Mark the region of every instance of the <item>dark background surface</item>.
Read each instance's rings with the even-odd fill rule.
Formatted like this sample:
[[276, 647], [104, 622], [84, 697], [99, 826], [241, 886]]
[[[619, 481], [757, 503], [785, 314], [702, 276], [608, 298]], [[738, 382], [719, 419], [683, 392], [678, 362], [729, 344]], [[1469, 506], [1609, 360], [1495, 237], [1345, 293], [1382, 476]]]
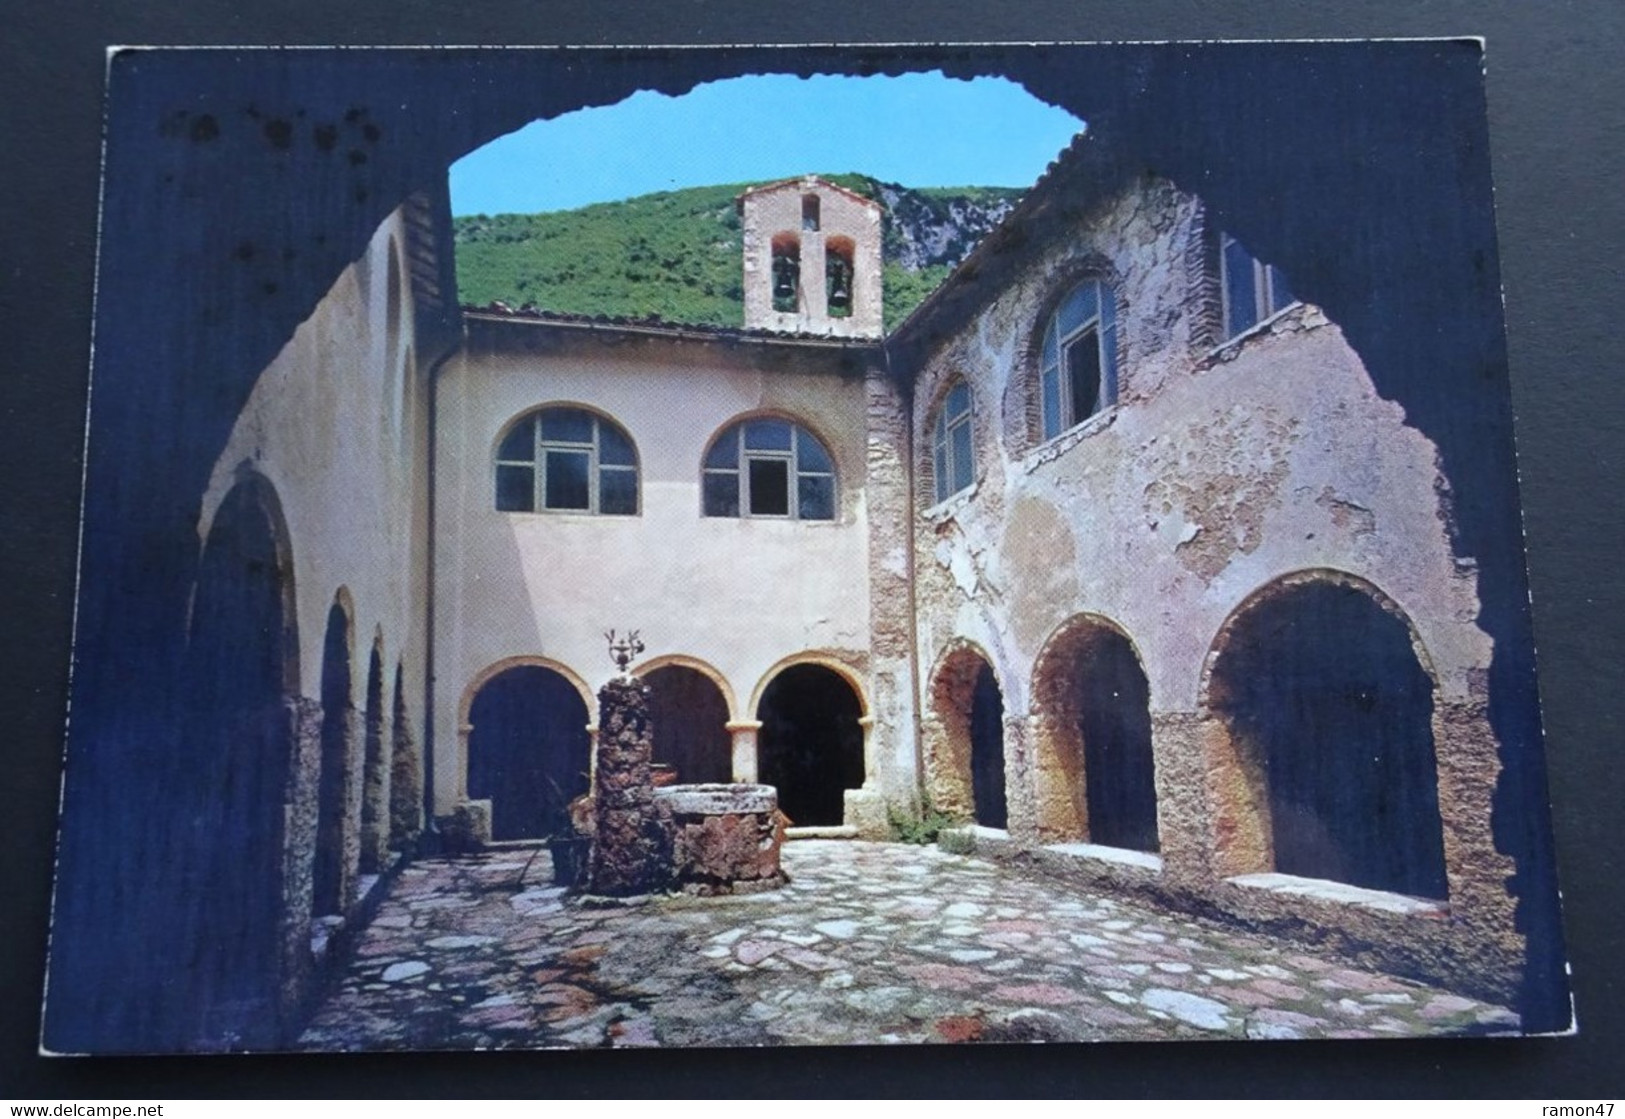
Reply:
[[[6, 337], [3, 455], [6, 661], [0, 684], [7, 724], [8, 842], [2, 847], [0, 1097], [80, 1098], [263, 1095], [881, 1094], [1282, 1095], [1511, 1095], [1557, 1100], [1621, 1094], [1624, 1036], [1618, 1004], [1622, 780], [1613, 758], [1621, 710], [1616, 636], [1625, 629], [1614, 550], [1620, 544], [1617, 445], [1625, 420], [1625, 395], [1612, 371], [1612, 330], [1625, 293], [1616, 264], [1625, 130], [1620, 66], [1625, 12], [1606, 4], [1367, 3], [1354, 13], [1329, 4], [1254, 3], [1222, 17], [1200, 3], [1026, 4], [985, 12], [973, 4], [863, 10], [818, 0], [780, 11], [694, 0], [593, 15], [569, 8], [498, 1], [464, 12], [442, 4], [361, 0], [340, 11], [309, 1], [243, 10], [191, 0], [161, 13], [91, 5], [70, 12], [31, 1], [11, 11], [0, 59], [5, 240], [0, 260], [0, 322]], [[108, 43], [617, 43], [631, 39], [630, 22], [647, 43], [1345, 37], [1481, 34], [1487, 39], [1489, 111], [1518, 437], [1558, 847], [1582, 1036], [1528, 1041], [994, 1048], [970, 1051], [896, 1050], [67, 1061], [34, 1058], [65, 696], [94, 256], [103, 48]]]

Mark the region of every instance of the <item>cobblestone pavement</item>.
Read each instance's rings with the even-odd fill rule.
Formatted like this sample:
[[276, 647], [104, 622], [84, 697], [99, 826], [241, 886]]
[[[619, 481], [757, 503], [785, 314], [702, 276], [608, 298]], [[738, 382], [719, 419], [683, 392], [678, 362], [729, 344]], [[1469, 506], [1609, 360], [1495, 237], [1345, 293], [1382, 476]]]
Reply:
[[783, 853], [791, 884], [775, 892], [734, 898], [664, 898], [594, 908], [566, 898], [550, 884], [550, 859], [543, 848], [510, 847], [460, 859], [426, 860], [404, 869], [358, 942], [351, 962], [298, 1042], [306, 1050], [354, 1049], [847, 1044], [902, 1042], [1216, 1038], [1374, 1037], [1497, 1032], [1517, 1028], [1517, 1018], [1505, 1009], [1137, 905], [1071, 890], [989, 862], [921, 847], [851, 841], [795, 841]]

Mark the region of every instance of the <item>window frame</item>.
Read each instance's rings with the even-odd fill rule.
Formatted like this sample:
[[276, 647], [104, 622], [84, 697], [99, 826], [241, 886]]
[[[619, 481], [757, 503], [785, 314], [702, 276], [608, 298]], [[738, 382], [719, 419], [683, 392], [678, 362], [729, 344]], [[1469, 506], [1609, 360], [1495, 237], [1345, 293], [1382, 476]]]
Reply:
[[[636, 444], [623, 426], [591, 408], [571, 403], [557, 403], [542, 406], [526, 412], [504, 427], [497, 440], [493, 460], [493, 506], [497, 512], [510, 515], [541, 514], [565, 514], [620, 517], [641, 515], [641, 465]], [[587, 459], [587, 507], [547, 505], [547, 465], [549, 452], [585, 455]], [[542, 429], [542, 417], [553, 412], [578, 412], [592, 421], [591, 441], [581, 441], [544, 437]], [[531, 469], [531, 498], [528, 509], [504, 509], [499, 506], [501, 473], [504, 467]], [[602, 511], [603, 474], [607, 472], [631, 474], [633, 506], [630, 511]], [[531, 459], [501, 458], [502, 447], [518, 426], [527, 423], [531, 425]], [[606, 424], [613, 428], [630, 450], [631, 464], [602, 462], [603, 429]]]
[[[1218, 266], [1221, 297], [1220, 301], [1221, 345], [1244, 335], [1302, 301], [1293, 294], [1290, 282], [1281, 267], [1260, 261], [1233, 235], [1221, 232], [1219, 239]], [[1251, 265], [1250, 291], [1253, 315], [1247, 325], [1232, 329], [1232, 309], [1236, 294], [1233, 290], [1229, 253], [1232, 247], [1238, 249]], [[1287, 299], [1278, 298], [1278, 286], [1285, 289]]]
[[[940, 399], [931, 428], [931, 459], [934, 504], [939, 504], [972, 487], [977, 478], [975, 440], [975, 395], [964, 376], [956, 376], [950, 382]], [[954, 458], [954, 435], [961, 426], [967, 429], [968, 457], [963, 465], [965, 476], [962, 480], [958, 478], [958, 464]], [[962, 412], [951, 413], [954, 394], [960, 387], [965, 389], [965, 404]]]
[[[798, 420], [775, 414], [762, 414], [737, 419], [728, 424], [706, 447], [701, 462], [701, 517], [706, 518], [838, 524], [841, 518], [839, 473], [834, 457], [824, 440]], [[749, 464], [753, 462], [783, 462], [786, 467], [786, 513], [753, 512]], [[800, 482], [803, 477], [827, 477], [830, 481], [830, 514], [827, 518], [802, 516], [800, 509]], [[712, 513], [707, 508], [706, 476], [727, 476], [735, 477], [738, 512], [734, 513]], [[788, 449], [753, 448], [745, 446], [748, 426], [756, 422], [784, 423], [790, 430], [790, 445]], [[802, 469], [800, 465], [800, 442], [809, 438], [829, 464], [828, 471]], [[734, 466], [712, 466], [709, 461], [726, 440], [734, 440]]]
[[[1106, 279], [1096, 276], [1085, 276], [1065, 288], [1063, 295], [1050, 306], [1038, 344], [1036, 385], [1039, 443], [1048, 442], [1084, 424], [1090, 419], [1107, 411], [1118, 403], [1118, 368], [1120, 348], [1117, 330], [1117, 300], [1114, 286]], [[1094, 332], [1100, 373], [1094, 408], [1086, 415], [1076, 416], [1074, 405], [1075, 392], [1068, 355], [1090, 332]], [[1086, 286], [1094, 286], [1096, 303], [1094, 314], [1070, 328], [1064, 336], [1059, 335], [1060, 315], [1074, 294]], [[1053, 415], [1048, 400], [1046, 380], [1052, 369], [1055, 373], [1057, 401]], [[1055, 336], [1055, 361], [1051, 363], [1047, 356], [1052, 332]]]

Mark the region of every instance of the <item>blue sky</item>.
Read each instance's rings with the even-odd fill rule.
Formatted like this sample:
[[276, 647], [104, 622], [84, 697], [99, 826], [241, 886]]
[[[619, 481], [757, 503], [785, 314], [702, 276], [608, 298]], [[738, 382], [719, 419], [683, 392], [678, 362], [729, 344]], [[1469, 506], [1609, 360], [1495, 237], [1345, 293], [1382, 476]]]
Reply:
[[1083, 124], [1078, 119], [1029, 95], [1018, 85], [1002, 78], [950, 79], [935, 71], [890, 77], [760, 75], [704, 84], [678, 99], [644, 90], [615, 105], [583, 110], [531, 124], [476, 150], [452, 166], [450, 176], [453, 214], [545, 212], [690, 186], [783, 178], [807, 172], [860, 172], [909, 186], [1029, 186]]

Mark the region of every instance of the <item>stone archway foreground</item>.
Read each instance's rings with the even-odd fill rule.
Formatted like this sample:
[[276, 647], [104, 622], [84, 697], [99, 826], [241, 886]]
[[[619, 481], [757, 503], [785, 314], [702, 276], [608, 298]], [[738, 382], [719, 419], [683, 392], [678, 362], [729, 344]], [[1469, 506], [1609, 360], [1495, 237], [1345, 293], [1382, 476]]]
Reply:
[[1250, 809], [1232, 810], [1226, 832], [1250, 849], [1221, 852], [1234, 869], [1263, 870], [1439, 900], [1448, 896], [1433, 724], [1436, 685], [1419, 657], [1407, 619], [1358, 584], [1329, 580], [1286, 583], [1254, 599], [1227, 626], [1208, 681], [1208, 708], [1221, 722], [1226, 740], [1224, 755], [1242, 786], [1251, 791]]
[[778, 672], [762, 691], [755, 715], [762, 725], [759, 734], [759, 781], [777, 787], [780, 809], [794, 826], [832, 826], [843, 824], [845, 790], [860, 788], [865, 780], [864, 739], [861, 698], [848, 680], [834, 669], [815, 663], [795, 663]]
[[291, 915], [285, 807], [293, 789], [292, 700], [298, 678], [291, 573], [277, 499], [269, 484], [256, 477], [243, 480], [229, 493], [214, 518], [203, 553], [190, 622], [188, 690], [180, 752], [171, 761], [164, 813], [186, 832], [171, 862], [150, 869], [162, 885], [172, 878], [187, 889], [188, 905], [177, 910], [164, 938], [187, 955], [171, 973], [174, 1025], [186, 1046], [206, 1050], [280, 1042], [286, 1011], [282, 989], [293, 965], [288, 952], [290, 923], [304, 923]]
[[588, 791], [591, 757], [588, 709], [576, 684], [561, 673], [544, 666], [522, 664], [503, 670], [483, 682], [469, 704], [467, 761], [467, 787], [470, 798], [491, 800], [491, 837], [499, 841], [564, 834], [568, 824], [568, 802]]

